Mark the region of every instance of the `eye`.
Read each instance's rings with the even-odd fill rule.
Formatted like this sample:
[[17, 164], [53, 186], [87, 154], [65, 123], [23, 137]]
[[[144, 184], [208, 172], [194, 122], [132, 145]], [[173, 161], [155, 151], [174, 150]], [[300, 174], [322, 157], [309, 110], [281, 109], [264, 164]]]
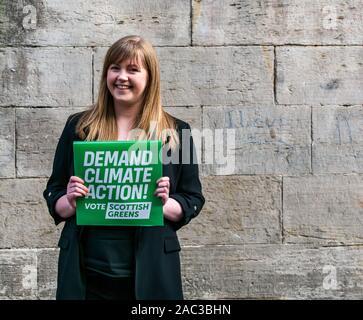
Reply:
[[111, 65], [110, 68], [112, 70], [119, 70], [119, 66], [115, 65]]
[[127, 68], [132, 72], [139, 72], [140, 70], [137, 66], [133, 65], [131, 65]]

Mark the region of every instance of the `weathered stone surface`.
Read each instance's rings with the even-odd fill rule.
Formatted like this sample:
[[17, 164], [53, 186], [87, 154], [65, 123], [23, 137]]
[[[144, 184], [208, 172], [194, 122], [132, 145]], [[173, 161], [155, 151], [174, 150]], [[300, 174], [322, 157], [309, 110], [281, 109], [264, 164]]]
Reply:
[[310, 107], [302, 106], [246, 107], [203, 107], [203, 127], [211, 130], [215, 137], [212, 142], [205, 141], [204, 154], [205, 174], [302, 174], [310, 172], [310, 146], [311, 142], [310, 129]]
[[15, 111], [11, 109], [5, 108], [0, 108], [0, 178], [6, 177], [10, 178], [15, 176]]
[[96, 103], [97, 100], [102, 73], [102, 72], [104, 61], [108, 48], [101, 47], [97, 47], [93, 49], [93, 99]]
[[339, 1], [291, 0], [278, 1], [272, 0], [262, 1], [246, 0], [242, 1], [230, 0], [223, 1], [203, 0], [193, 0], [193, 17], [192, 22], [193, 38], [193, 44], [198, 45], [264, 44], [363, 44], [363, 20], [360, 0]]
[[276, 90], [278, 103], [283, 104], [363, 104], [363, 47], [299, 47], [280, 47], [276, 48], [277, 69], [277, 85]]
[[76, 49], [68, 48], [11, 48], [0, 48], [0, 86], [2, 90], [0, 94], [0, 106], [6, 106], [10, 105], [23, 106], [85, 106], [92, 103], [92, 54], [91, 49], [80, 48]]
[[0, 299], [10, 299], [14, 300], [21, 299], [55, 299], [56, 283], [57, 277], [58, 249], [43, 249], [39, 250], [29, 249], [21, 250], [0, 250]]
[[[363, 299], [363, 279], [362, 275], [363, 251], [361, 246], [315, 248], [310, 246], [290, 245], [248, 245], [183, 247], [181, 256], [184, 293], [186, 299], [242, 299], [246, 298], [289, 299]], [[0, 299], [54, 299], [55, 295], [58, 249], [30, 250], [0, 250]]]
[[[273, 103], [273, 84], [274, 62], [273, 48], [267, 47], [227, 47], [223, 48], [185, 47], [175, 48], [156, 48], [160, 63], [162, 96], [163, 105], [170, 106], [230, 105], [243, 104], [247, 103], [254, 105], [266, 103]], [[97, 96], [103, 61], [106, 51], [105, 47], [95, 50], [94, 66], [95, 82], [95, 96]]]
[[47, 206], [42, 194], [46, 186], [46, 179], [0, 179], [0, 248], [25, 248], [56, 247], [62, 226], [63, 225], [55, 226], [52, 219], [48, 213]]
[[[54, 226], [42, 195], [52, 164], [55, 149], [68, 114], [83, 110], [95, 100], [104, 55], [108, 47], [117, 39], [128, 34], [140, 34], [155, 45], [161, 68], [162, 101], [168, 112], [192, 124], [194, 141], [204, 145], [200, 170], [206, 203], [200, 215], [178, 233], [181, 241], [183, 279], [186, 298], [255, 299], [363, 299], [363, 227], [362, 117], [363, 91], [363, 19], [360, 0], [213, 1], [209, 0], [177, 1], [128, 0], [90, 1], [48, 1], [2, 0], [0, 7], [0, 299], [55, 299], [58, 251], [56, 247], [63, 225]], [[220, 133], [228, 133], [229, 144]]]
[[41, 249], [37, 251], [37, 260], [38, 284], [37, 288], [38, 290], [37, 295], [38, 299], [55, 299], [57, 284], [57, 270], [59, 250], [57, 249]]
[[[201, 164], [202, 154], [202, 143], [199, 132], [201, 132], [202, 128], [202, 111], [201, 107], [164, 107], [165, 110], [173, 116], [182, 120], [188, 123], [191, 127], [192, 132], [193, 140], [195, 146], [198, 162], [198, 164]], [[203, 167], [199, 166], [199, 171], [202, 176], [202, 168]]]
[[313, 107], [313, 134], [312, 165], [314, 173], [363, 173], [363, 106], [344, 107], [336, 106], [330, 106], [328, 107]]
[[241, 299], [245, 298], [254, 299], [363, 299], [363, 250], [362, 246], [352, 247], [344, 247], [311, 248], [303, 246], [282, 244], [280, 245], [209, 246], [187, 247], [182, 249], [182, 263], [183, 285], [186, 299]]
[[37, 289], [37, 258], [35, 250], [0, 250], [0, 299], [36, 299]]
[[201, 107], [164, 107], [165, 110], [173, 116], [182, 120], [183, 121], [188, 122], [192, 129], [196, 129], [201, 130], [202, 128], [202, 114]]
[[363, 244], [363, 175], [328, 175], [326, 176], [316, 176], [284, 177], [283, 182], [283, 223], [285, 239], [287, 243], [311, 243], [323, 245], [350, 244]]
[[[361, 247], [312, 248], [293, 245], [246, 245], [244, 246], [214, 246], [184, 247], [182, 251], [182, 270], [185, 295], [186, 299], [226, 299], [257, 298], [280, 299], [362, 299], [363, 280], [362, 275], [363, 252]], [[58, 250], [50, 250], [0, 250], [1, 299], [54, 299], [56, 283], [56, 263]], [[35, 255], [38, 254], [38, 262]]]
[[206, 203], [200, 214], [189, 224], [184, 228], [180, 230], [179, 234], [183, 245], [214, 245], [235, 244], [258, 243], [281, 243], [281, 239], [280, 216], [282, 208], [281, 197], [281, 179], [275, 177], [263, 176], [258, 176], [254, 177], [250, 176], [214, 176], [202, 178], [203, 193], [206, 199]]
[[4, 0], [0, 5], [0, 22], [0, 43], [9, 45], [74, 46], [108, 46], [120, 37], [131, 34], [139, 34], [150, 40], [157, 45], [188, 45], [190, 41], [190, 2], [173, 0], [168, 1], [136, 0], [126, 0], [121, 3], [117, 0], [108, 0], [107, 4], [94, 0], [83, 2], [68, 0], [60, 1], [56, 0], [38, 1], [22, 1]]
[[85, 108], [75, 108], [17, 108], [16, 113], [17, 143], [17, 148], [16, 152], [17, 158], [17, 177], [49, 177], [51, 173], [56, 147], [67, 119], [69, 115], [85, 110]]

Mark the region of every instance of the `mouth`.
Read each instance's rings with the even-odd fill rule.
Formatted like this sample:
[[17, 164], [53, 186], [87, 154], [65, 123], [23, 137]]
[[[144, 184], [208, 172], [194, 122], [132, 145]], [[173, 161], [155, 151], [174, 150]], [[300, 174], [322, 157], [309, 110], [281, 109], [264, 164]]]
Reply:
[[119, 84], [115, 84], [114, 86], [119, 89], [121, 90], [130, 89], [133, 87], [129, 85]]

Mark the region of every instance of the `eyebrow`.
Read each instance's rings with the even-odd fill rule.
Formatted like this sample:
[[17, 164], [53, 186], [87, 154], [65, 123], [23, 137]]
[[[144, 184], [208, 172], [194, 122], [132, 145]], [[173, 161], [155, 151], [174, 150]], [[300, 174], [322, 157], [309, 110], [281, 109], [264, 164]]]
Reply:
[[141, 67], [141, 66], [137, 64], [133, 63], [131, 63], [127, 66], [137, 67], [139, 70]]
[[[141, 65], [140, 65], [136, 63], [130, 62], [132, 63], [130, 63], [126, 66], [130, 67], [128, 66], [134, 67], [138, 67], [136, 68], [141, 69]], [[120, 66], [122, 62], [116, 62], [111, 64], [110, 65], [110, 66], [114, 65], [116, 66]]]

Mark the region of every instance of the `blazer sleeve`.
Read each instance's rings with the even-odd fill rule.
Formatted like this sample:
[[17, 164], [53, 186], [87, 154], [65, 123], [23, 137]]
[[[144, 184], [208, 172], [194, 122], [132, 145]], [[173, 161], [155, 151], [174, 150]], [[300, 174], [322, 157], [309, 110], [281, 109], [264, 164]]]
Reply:
[[67, 185], [69, 180], [73, 161], [73, 150], [72, 152], [73, 144], [73, 132], [71, 122], [71, 115], [68, 119], [62, 133], [57, 145], [53, 163], [53, 167], [51, 175], [47, 183], [46, 188], [43, 193], [43, 197], [45, 198], [48, 208], [50, 214], [54, 220], [55, 224], [57, 225], [61, 222], [66, 220], [58, 215], [55, 210], [55, 204], [59, 198], [66, 194]]
[[[177, 222], [172, 222], [173, 227], [176, 231], [188, 223], [199, 214], [205, 202], [205, 199], [202, 193], [202, 186], [199, 177], [199, 172], [195, 147], [192, 136], [190, 125], [186, 123], [180, 131], [183, 132], [179, 134], [180, 138], [179, 159], [181, 165], [181, 169], [175, 192], [169, 196], [180, 203], [183, 211], [183, 216], [181, 220]], [[183, 161], [183, 152], [185, 154], [188, 161]]]

